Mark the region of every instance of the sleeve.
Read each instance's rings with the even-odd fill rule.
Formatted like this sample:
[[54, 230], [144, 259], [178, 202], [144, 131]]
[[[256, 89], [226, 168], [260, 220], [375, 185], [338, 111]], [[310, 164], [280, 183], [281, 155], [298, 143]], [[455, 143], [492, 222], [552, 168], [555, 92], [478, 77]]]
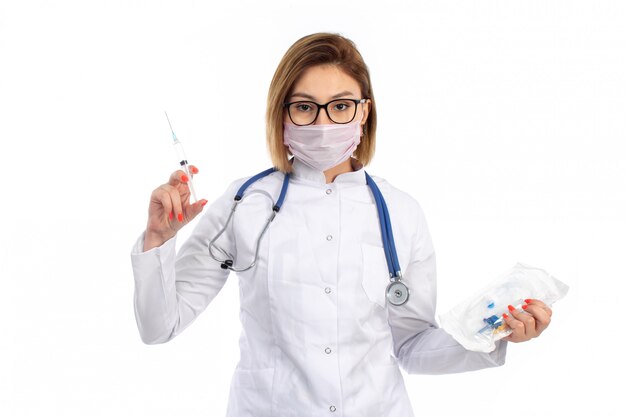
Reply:
[[415, 200], [417, 223], [412, 240], [411, 259], [403, 275], [403, 279], [411, 291], [408, 301], [403, 306], [389, 306], [388, 318], [393, 337], [394, 353], [401, 367], [409, 374], [441, 374], [463, 372], [504, 365], [507, 342], [502, 340], [496, 342], [496, 349], [489, 353], [476, 352], [467, 350], [450, 335], [437, 325], [435, 318], [436, 302], [436, 271], [435, 254], [427, 225], [421, 208]]
[[[226, 192], [203, 211], [200, 219], [187, 241], [183, 243], [178, 254], [176, 254], [176, 236], [165, 242], [160, 246], [143, 252], [145, 232], [140, 235], [131, 251], [131, 260], [134, 277], [134, 312], [138, 328], [142, 341], [147, 344], [155, 344], [168, 342], [179, 334], [196, 319], [223, 287], [231, 270], [221, 268], [220, 264], [211, 257], [208, 250], [209, 241], [223, 228], [230, 213], [238, 181], [231, 183]], [[234, 255], [235, 249], [231, 223], [229, 227], [215, 243], [220, 247]], [[214, 249], [214, 254], [219, 257], [219, 253]]]

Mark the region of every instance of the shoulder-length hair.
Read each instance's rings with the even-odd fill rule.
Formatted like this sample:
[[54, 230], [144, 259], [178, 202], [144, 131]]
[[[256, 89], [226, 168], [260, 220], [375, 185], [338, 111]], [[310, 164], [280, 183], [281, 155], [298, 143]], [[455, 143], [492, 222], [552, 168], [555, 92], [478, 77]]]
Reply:
[[368, 69], [354, 42], [338, 34], [321, 32], [303, 37], [294, 43], [284, 55], [277, 68], [271, 82], [267, 98], [266, 121], [266, 134], [267, 144], [273, 165], [283, 172], [291, 172], [291, 165], [288, 158], [291, 154], [283, 139], [283, 126], [285, 109], [282, 105], [291, 94], [295, 83], [303, 72], [310, 67], [325, 64], [335, 65], [358, 82], [362, 94], [361, 98], [368, 98], [371, 102], [369, 114], [364, 127], [364, 133], [354, 155], [365, 167], [373, 158], [375, 147], [376, 121], [376, 107]]

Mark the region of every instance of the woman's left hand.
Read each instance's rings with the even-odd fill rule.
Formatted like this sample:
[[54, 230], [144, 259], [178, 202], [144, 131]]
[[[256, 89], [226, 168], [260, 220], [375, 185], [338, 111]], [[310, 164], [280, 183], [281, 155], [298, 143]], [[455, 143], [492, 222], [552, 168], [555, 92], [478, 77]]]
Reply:
[[503, 339], [504, 340], [517, 343], [527, 341], [540, 335], [548, 326], [551, 320], [552, 312], [551, 308], [541, 301], [533, 299], [527, 299], [525, 305], [523, 305], [521, 310], [516, 309], [509, 305], [510, 314], [503, 314], [504, 322], [513, 330], [513, 333]]

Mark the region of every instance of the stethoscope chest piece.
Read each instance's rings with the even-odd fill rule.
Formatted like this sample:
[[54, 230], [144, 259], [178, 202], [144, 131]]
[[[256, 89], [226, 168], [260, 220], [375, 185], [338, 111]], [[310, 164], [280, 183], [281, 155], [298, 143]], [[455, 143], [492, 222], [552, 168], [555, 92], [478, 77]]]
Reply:
[[390, 283], [387, 287], [386, 295], [388, 300], [391, 304], [396, 306], [403, 305], [408, 300], [409, 294], [409, 290], [407, 286], [402, 282], [399, 279]]

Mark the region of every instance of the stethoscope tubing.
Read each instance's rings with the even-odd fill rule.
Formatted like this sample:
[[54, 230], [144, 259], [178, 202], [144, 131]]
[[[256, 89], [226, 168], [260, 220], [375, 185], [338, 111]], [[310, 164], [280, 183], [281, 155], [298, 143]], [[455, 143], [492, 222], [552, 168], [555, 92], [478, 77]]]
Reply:
[[395, 241], [393, 235], [390, 218], [387, 206], [380, 190], [369, 174], [365, 171], [366, 180], [375, 200], [379, 217], [383, 246], [390, 276], [390, 278], [401, 278], [401, 271], [395, 246]]
[[[221, 264], [222, 269], [229, 269], [235, 272], [243, 272], [248, 270], [255, 266], [258, 259], [258, 255], [260, 247], [260, 241], [279, 211], [284, 201], [287, 191], [290, 174], [285, 174], [278, 201], [272, 206], [272, 211], [256, 241], [255, 255], [252, 263], [248, 266], [244, 268], [238, 268], [233, 265], [235, 259], [218, 259], [213, 252], [214, 243], [224, 232], [230, 223], [239, 203], [242, 201], [245, 190], [256, 181], [276, 171], [276, 167], [272, 167], [255, 175], [246, 181], [238, 190], [234, 198], [234, 202], [230, 213], [225, 224], [215, 237], [209, 241], [209, 253], [212, 258]], [[231, 254], [226, 253], [218, 247], [218, 250], [227, 257], [234, 258]], [[268, 194], [268, 198], [272, 198]]]
[[[285, 199], [290, 177], [290, 173], [285, 173], [279, 198], [272, 208], [272, 213], [268, 218], [264, 227], [257, 239], [254, 260], [248, 267], [242, 268], [237, 268], [233, 266], [234, 259], [229, 259], [221, 260], [216, 258], [212, 249], [216, 240], [221, 236], [228, 226], [239, 203], [242, 201], [245, 190], [252, 184], [258, 180], [276, 171], [277, 167], [272, 167], [253, 176], [244, 183], [238, 190], [234, 198], [234, 204], [224, 226], [209, 243], [209, 251], [212, 258], [222, 264], [222, 269], [229, 269], [239, 273], [250, 269], [257, 263], [260, 241], [279, 211]], [[365, 170], [366, 182], [372, 193], [376, 206], [379, 219], [382, 240], [384, 252], [389, 272], [390, 280], [395, 281], [400, 280], [402, 276], [396, 249], [388, 208], [380, 190], [374, 181]], [[223, 255], [233, 257], [218, 248]]]

